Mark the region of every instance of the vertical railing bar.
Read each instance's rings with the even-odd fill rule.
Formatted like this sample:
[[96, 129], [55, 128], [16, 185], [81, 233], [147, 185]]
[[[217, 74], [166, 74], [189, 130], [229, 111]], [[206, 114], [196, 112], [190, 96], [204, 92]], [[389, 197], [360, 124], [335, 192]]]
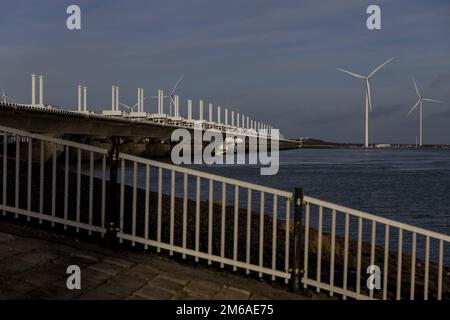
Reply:
[[[277, 219], [278, 211], [277, 213], [278, 207], [277, 200], [277, 196], [275, 193], [273, 196], [273, 216], [272, 237], [272, 270], [274, 271], [276, 270], [276, 266], [277, 246]], [[272, 281], [276, 280], [274, 275], [272, 275], [272, 276]]]
[[350, 218], [348, 213], [345, 213], [345, 221], [344, 242], [344, 258], [343, 279], [343, 289], [344, 293], [343, 297], [344, 301], [346, 299], [346, 295], [345, 294], [347, 291], [348, 271], [348, 259], [349, 239], [349, 218]]
[[[145, 185], [145, 205], [144, 232], [144, 236], [147, 241], [149, 238], [149, 209], [150, 181], [150, 165], [146, 164]], [[146, 251], [148, 248], [148, 244], [143, 245]]]
[[[56, 190], [56, 186], [57, 158], [57, 154], [56, 149], [57, 145], [56, 144], [53, 146], [52, 165], [52, 203], [51, 208], [52, 216], [55, 217], [56, 215], [56, 195], [57, 191]], [[54, 228], [55, 224], [52, 220], [51, 226]]]
[[[226, 183], [222, 181], [222, 201], [221, 220], [221, 244], [220, 242], [221, 248], [221, 257], [224, 258], [225, 254], [225, 228], [226, 208]], [[221, 261], [220, 266], [222, 268], [224, 267], [224, 263], [222, 262]]]
[[[121, 185], [120, 186], [120, 211], [119, 216], [120, 214], [119, 220], [120, 218], [119, 226], [120, 232], [124, 232], [124, 207], [125, 187], [125, 160], [123, 157], [121, 160], [120, 181]], [[119, 238], [119, 243], [123, 242], [123, 238]]]
[[358, 217], [358, 232], [357, 253], [357, 264], [356, 285], [356, 294], [359, 295], [361, 290], [361, 266], [362, 236], [363, 221], [362, 217]]
[[385, 241], [384, 260], [384, 266], [383, 277], [384, 275], [383, 282], [383, 300], [387, 300], [387, 295], [388, 275], [389, 255], [389, 225], [385, 225]]
[[[161, 238], [162, 210], [162, 178], [163, 170], [160, 166], [158, 169], [158, 199], [157, 218], [157, 240], [160, 244], [161, 242]], [[158, 252], [162, 251], [161, 250], [158, 246], [157, 251]]]
[[[94, 179], [94, 154], [91, 150], [90, 153], [90, 160], [89, 158], [90, 163], [89, 168], [90, 166], [89, 179], [89, 220], [88, 224], [90, 225], [94, 225], [93, 222], [93, 201], [94, 187], [93, 183]], [[89, 234], [90, 236], [93, 232], [89, 230]]]
[[[19, 210], [19, 203], [20, 197], [19, 193], [20, 181], [20, 141], [21, 137], [18, 135], [16, 135], [16, 151], [15, 172], [15, 208]], [[16, 220], [18, 218], [18, 214], [16, 210], [15, 216]]]
[[[201, 181], [200, 176], [197, 176], [196, 181], [196, 202], [195, 223], [195, 251], [198, 252], [200, 251], [200, 208], [201, 192], [200, 194]], [[198, 256], [196, 256], [194, 261], [198, 262], [199, 260]]]
[[[175, 171], [171, 169], [171, 183], [170, 204], [170, 221], [169, 242], [172, 247], [174, 244], [174, 222], [175, 202]], [[168, 254], [173, 255], [173, 250], [170, 250]]]
[[[7, 205], [6, 201], [7, 201], [7, 157], [8, 137], [8, 133], [4, 131], [3, 152], [3, 197], [2, 201], [3, 205]], [[2, 210], [4, 211], [2, 213], [4, 217], [6, 215], [6, 211]]]
[[[248, 188], [247, 207], [247, 220], [246, 241], [246, 264], [250, 264], [251, 243], [251, 223], [252, 197], [252, 189]], [[249, 274], [251, 270], [247, 269], [246, 270], [246, 274]]]
[[[44, 191], [44, 142], [42, 139], [40, 142], [40, 185], [39, 204], [39, 213], [43, 214]], [[42, 224], [42, 219], [39, 219], [39, 224]]]
[[[68, 207], [69, 187], [69, 152], [70, 148], [69, 146], [65, 146], [65, 168], [64, 175], [65, 173], [64, 180], [64, 219], [68, 221]], [[63, 229], [67, 229], [67, 225], [65, 224]]]
[[303, 265], [304, 271], [304, 288], [307, 288], [307, 284], [306, 282], [308, 279], [308, 274], [309, 246], [309, 227], [310, 209], [310, 205], [309, 201], [306, 205], [305, 216], [305, 230], [304, 235], [305, 233], [304, 246], [304, 267]]
[[[102, 155], [102, 187], [101, 208], [101, 224], [102, 228], [105, 228], [105, 224], [106, 206], [106, 155]], [[104, 234], [102, 234], [103, 238]]]
[[[370, 265], [374, 265], [375, 261], [375, 253], [376, 235], [376, 222], [374, 221], [372, 221], [371, 240], [371, 250], [370, 261]], [[369, 292], [370, 290], [369, 294], [370, 298], [373, 298], [374, 293], [374, 289], [370, 289]]]
[[[235, 196], [234, 211], [234, 223], [233, 230], [234, 234], [233, 241], [233, 259], [236, 263], [237, 262], [238, 242], [238, 221], [239, 201], [239, 188], [236, 184], [235, 189], [235, 193], [234, 198]], [[233, 271], [237, 270], [237, 266], [233, 266]]]
[[[171, 186], [170, 207], [170, 226], [169, 237], [170, 245], [173, 246], [174, 244], [174, 229], [175, 219], [174, 221], [175, 211], [175, 171], [171, 169]], [[173, 255], [173, 250], [170, 250], [168, 254]]]
[[403, 247], [403, 229], [399, 228], [398, 241], [398, 251], [397, 256], [398, 254], [397, 265], [397, 281], [396, 300], [400, 300], [401, 298], [401, 290], [402, 270], [402, 255], [403, 255], [402, 251]]
[[[136, 235], [136, 229], [137, 209], [137, 177], [138, 165], [136, 161], [134, 161], [133, 164], [133, 183], [132, 204], [132, 236], [135, 237]], [[135, 241], [132, 241], [132, 246], [135, 246]]]
[[444, 244], [442, 239], [440, 239], [439, 242], [439, 253], [438, 272], [438, 293], [437, 298], [438, 300], [442, 300], [442, 288], [443, 268], [443, 264], [444, 248]]
[[[288, 273], [289, 271], [289, 267], [290, 243], [290, 199], [286, 197], [286, 207], [285, 228], [285, 272]], [[289, 283], [289, 279], [285, 279], [285, 284]]]
[[[265, 192], [261, 191], [260, 200], [260, 219], [259, 228], [260, 226], [259, 235], [259, 266], [263, 268], [263, 259], [264, 239], [264, 201], [264, 193]], [[259, 272], [259, 276], [261, 279], [262, 275], [262, 272]]]
[[[27, 209], [30, 213], [31, 211], [31, 203], [32, 199], [31, 195], [32, 191], [32, 139], [33, 138], [29, 137], [28, 144], [28, 166], [27, 185]], [[27, 216], [27, 221], [31, 221], [30, 216]]]
[[[316, 279], [317, 283], [321, 283], [321, 266], [322, 260], [321, 262], [322, 256], [322, 231], [323, 225], [322, 227], [323, 221], [323, 207], [319, 206], [318, 226], [318, 230], [317, 253], [316, 276]], [[320, 292], [320, 288], [318, 286], [315, 291]]]
[[[183, 208], [183, 223], [182, 240], [182, 244], [183, 248], [186, 248], [187, 244], [187, 207], [188, 187], [188, 176], [185, 172], [184, 177], [184, 181]], [[187, 258], [186, 257], [186, 254], [182, 254], [183, 259]]]
[[[77, 185], [76, 212], [76, 222], [80, 222], [80, 218], [81, 194], [81, 153], [82, 153], [81, 149], [77, 149]], [[75, 232], [79, 232], [79, 228], [77, 227]]]
[[429, 272], [429, 266], [430, 246], [430, 237], [428, 236], [426, 236], [426, 241], [425, 260], [425, 266], [424, 285], [424, 300], [428, 300], [428, 292]]
[[415, 278], [416, 250], [416, 243], [417, 235], [414, 231], [412, 234], [412, 244], [411, 263], [411, 276], [410, 283], [411, 281], [410, 290], [410, 300], [414, 300], [415, 290]]
[[[208, 255], [212, 257], [212, 249], [213, 229], [213, 183], [214, 183], [212, 179], [210, 179], [209, 182], [209, 189], [208, 210]], [[211, 259], [208, 259], [208, 265], [211, 265], [212, 263]]]
[[330, 296], [334, 296], [334, 283], [335, 263], [335, 247], [336, 227], [336, 211], [334, 208], [332, 211], [332, 217], [331, 236], [331, 240], [330, 261]]

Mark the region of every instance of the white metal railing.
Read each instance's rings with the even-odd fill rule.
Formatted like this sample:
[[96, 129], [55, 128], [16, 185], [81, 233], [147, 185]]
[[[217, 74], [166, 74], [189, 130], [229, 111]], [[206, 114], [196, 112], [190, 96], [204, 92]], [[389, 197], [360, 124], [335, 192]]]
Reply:
[[[443, 276], [448, 280], [448, 273], [444, 269], [444, 249], [450, 247], [450, 236], [427, 230], [313, 198], [305, 196], [303, 200], [305, 207], [304, 228], [303, 275], [302, 282], [305, 288], [309, 285], [315, 287], [317, 291], [324, 289], [331, 295], [335, 293], [340, 294], [344, 298], [349, 297], [359, 299], [409, 299], [422, 298], [426, 301], [430, 295], [431, 277], [434, 283], [434, 297], [441, 301], [443, 293]], [[380, 290], [367, 288], [366, 280], [369, 275], [365, 272], [368, 266], [377, 264], [382, 260], [381, 278], [381, 286]], [[337, 222], [340, 215], [343, 220], [343, 226], [339, 227]], [[350, 227], [351, 219], [355, 220], [355, 228]], [[351, 262], [352, 258], [356, 256], [356, 261]], [[435, 253], [432, 260], [432, 248]], [[327, 246], [327, 253], [322, 252]], [[329, 227], [325, 233], [325, 225]], [[327, 217], [329, 224], [324, 222]], [[432, 247], [430, 243], [437, 244]], [[368, 241], [363, 241], [364, 236]], [[392, 273], [391, 268], [395, 268]], [[315, 267], [312, 271], [311, 266]]]
[[[0, 139], [2, 143], [2, 181], [0, 210], [4, 216], [12, 212], [17, 219], [20, 215], [26, 216], [28, 221], [32, 218], [38, 219], [40, 223], [47, 220], [53, 226], [60, 224], [67, 228], [68, 226], [75, 227], [77, 232], [82, 228], [90, 233], [95, 232], [105, 233], [106, 162], [107, 150], [83, 144], [32, 133], [6, 127], [0, 125]], [[100, 158], [102, 176], [101, 188], [94, 190], [94, 158]], [[87, 183], [82, 182], [82, 156], [87, 156], [89, 164], [89, 171]], [[94, 194], [98, 198], [100, 218], [94, 220]], [[76, 158], [76, 168], [70, 168], [70, 156]], [[87, 201], [82, 203], [82, 198], [87, 194]], [[87, 204], [86, 214], [81, 214]]]
[[[108, 150], [78, 143], [0, 126], [0, 140], [2, 149], [0, 212], [4, 215], [25, 216], [29, 220], [48, 221], [52, 226], [59, 225], [102, 235], [112, 233], [119, 240], [167, 251], [171, 255], [178, 253], [184, 258], [191, 256], [198, 262], [201, 258], [210, 264], [217, 263], [222, 269], [226, 266], [256, 273], [261, 277], [268, 275], [273, 279], [279, 278], [308, 286], [347, 298], [366, 299], [422, 299], [448, 297], [450, 267], [446, 253], [450, 248], [449, 236], [306, 196], [299, 198], [298, 194], [207, 173], [187, 168], [121, 153], [108, 155]], [[365, 285], [367, 277], [366, 267], [379, 264], [382, 269], [381, 289], [369, 290]], [[118, 168], [119, 181], [106, 180], [107, 169], [114, 180], [113, 167]], [[296, 214], [292, 220], [292, 208]]]
[[[174, 252], [181, 253], [183, 258], [189, 256], [207, 260], [209, 264], [213, 262], [219, 263], [222, 268], [226, 265], [232, 266], [234, 270], [238, 268], [245, 269], [247, 273], [251, 271], [259, 272], [260, 277], [264, 274], [285, 279], [286, 283], [290, 278], [290, 216], [292, 193], [245, 182], [240, 180], [223, 177], [191, 169], [120, 153], [119, 157], [121, 165], [120, 190], [120, 231], [118, 235], [120, 239], [155, 247], [159, 252], [161, 249], [168, 250], [171, 256]], [[131, 194], [132, 204], [128, 210], [131, 214], [130, 228], [126, 231], [126, 205], [125, 196], [126, 178], [125, 174], [127, 166], [132, 168]], [[144, 176], [144, 195], [141, 200], [144, 204], [143, 216], [139, 220], [137, 206], [137, 194], [138, 176]], [[158, 181], [155, 187], [156, 203], [150, 203], [150, 180]], [[151, 226], [149, 215], [155, 215], [156, 230], [151, 237], [149, 230]], [[163, 201], [163, 180], [170, 188], [167, 201]], [[139, 235], [136, 230], [137, 220], [144, 221], [144, 228]], [[276, 225], [282, 219], [284, 230]], [[193, 234], [191, 243], [187, 240], [190, 233]], [[167, 230], [168, 236], [163, 237], [163, 229]], [[166, 172], [170, 176], [166, 179], [162, 178]], [[270, 226], [265, 225], [271, 217]], [[176, 189], [181, 189], [178, 198]], [[181, 188], [177, 186], [176, 181], [180, 182]], [[155, 176], [151, 175], [151, 170], [155, 171]], [[182, 200], [176, 204], [175, 198]], [[175, 219], [182, 220], [177, 225]], [[187, 182], [193, 178], [193, 184]], [[178, 241], [174, 235], [180, 235]]]

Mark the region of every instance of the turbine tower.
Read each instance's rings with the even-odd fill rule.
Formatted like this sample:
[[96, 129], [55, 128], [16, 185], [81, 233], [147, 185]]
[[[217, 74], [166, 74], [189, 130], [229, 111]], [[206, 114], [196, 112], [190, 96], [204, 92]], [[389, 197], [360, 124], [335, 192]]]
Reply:
[[369, 110], [372, 111], [371, 91], [370, 82], [370, 78], [385, 65], [395, 58], [391, 58], [376, 68], [367, 76], [363, 76], [359, 74], [343, 69], [339, 68], [336, 69], [343, 72], [344, 72], [352, 76], [357, 78], [362, 79], [365, 81], [365, 148], [368, 148], [369, 142], [368, 120], [369, 116]]
[[408, 116], [419, 106], [420, 129], [419, 130], [419, 146], [422, 147], [423, 145], [423, 102], [425, 101], [439, 103], [444, 103], [441, 101], [427, 98], [423, 98], [420, 93], [418, 89], [417, 85], [414, 79], [413, 80], [414, 87], [418, 98], [418, 100], [408, 113], [407, 116]]

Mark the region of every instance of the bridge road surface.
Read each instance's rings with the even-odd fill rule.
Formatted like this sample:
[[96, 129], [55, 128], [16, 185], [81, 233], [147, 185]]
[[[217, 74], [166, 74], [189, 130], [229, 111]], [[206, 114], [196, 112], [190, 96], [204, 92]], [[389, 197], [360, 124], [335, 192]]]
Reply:
[[[105, 299], [109, 300], [128, 299], [209, 299], [239, 300], [292, 299], [304, 300], [309, 299], [327, 299], [327, 295], [319, 294], [300, 295], [289, 292], [287, 288], [245, 277], [229, 272], [197, 265], [182, 263], [150, 253], [131, 251], [109, 251], [100, 246], [53, 233], [36, 229], [0, 220], [0, 299]], [[78, 265], [81, 269], [81, 290], [68, 290], [66, 284], [67, 277], [66, 270], [69, 265]]]

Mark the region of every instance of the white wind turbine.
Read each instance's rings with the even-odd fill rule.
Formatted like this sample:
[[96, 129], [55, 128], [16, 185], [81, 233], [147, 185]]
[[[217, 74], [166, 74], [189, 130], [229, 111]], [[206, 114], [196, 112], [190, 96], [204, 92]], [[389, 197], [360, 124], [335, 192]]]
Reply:
[[407, 116], [408, 116], [419, 106], [420, 129], [419, 132], [419, 146], [422, 147], [423, 143], [423, 102], [425, 101], [439, 103], [444, 103], [441, 101], [427, 98], [423, 98], [420, 93], [418, 89], [417, 85], [414, 79], [413, 78], [413, 82], [415, 89], [417, 95], [419, 100], [417, 102], [411, 109], [408, 113]]
[[175, 96], [175, 91], [177, 88], [179, 84], [183, 78], [183, 75], [181, 75], [178, 80], [175, 84], [169, 96], [164, 96], [164, 98], [170, 98], [170, 107], [169, 112], [170, 116], [172, 116], [172, 112], [174, 108], [175, 102], [174, 98]]
[[129, 112], [134, 112], [134, 108], [139, 104], [137, 103], [135, 104], [131, 107], [123, 103], [120, 102], [118, 103], [127, 109], [131, 111]]
[[13, 99], [9, 97], [4, 89], [2, 89], [2, 94], [0, 98], [0, 102], [5, 103], [13, 103], [17, 104], [17, 102]]
[[[170, 94], [171, 95], [163, 96], [163, 100], [165, 98], [170, 98], [170, 104], [169, 115], [172, 116], [172, 111], [174, 110], [175, 100], [175, 91], [182, 80], [183, 79], [183, 75], [181, 75], [175, 84]], [[149, 97], [145, 97], [144, 100], [148, 99], [149, 98], [158, 98], [158, 96], [151, 96]]]
[[344, 72], [352, 76], [357, 78], [362, 79], [365, 81], [365, 102], [366, 100], [365, 109], [365, 148], [368, 148], [369, 140], [368, 142], [369, 138], [368, 124], [369, 110], [372, 111], [371, 91], [370, 82], [370, 78], [385, 65], [395, 58], [391, 58], [376, 68], [367, 76], [363, 76], [353, 72], [339, 68], [336, 69], [343, 72]]

